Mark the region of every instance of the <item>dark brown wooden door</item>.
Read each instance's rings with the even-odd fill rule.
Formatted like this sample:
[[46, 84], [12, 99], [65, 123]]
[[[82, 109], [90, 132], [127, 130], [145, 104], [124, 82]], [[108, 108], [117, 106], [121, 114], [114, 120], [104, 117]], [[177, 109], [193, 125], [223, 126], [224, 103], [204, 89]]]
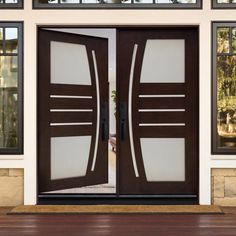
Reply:
[[38, 154], [39, 192], [56, 190], [79, 187], [98, 184], [107, 183], [108, 179], [108, 138], [109, 134], [108, 119], [108, 43], [107, 39], [67, 33], [49, 31], [41, 29], [39, 33], [38, 63], [39, 67], [38, 74]]
[[119, 119], [118, 132], [119, 178], [119, 194], [163, 195], [169, 196], [186, 195], [194, 197], [198, 196], [198, 28], [192, 27], [163, 27], [161, 28], [148, 28], [118, 29], [117, 55], [118, 105], [118, 115]]

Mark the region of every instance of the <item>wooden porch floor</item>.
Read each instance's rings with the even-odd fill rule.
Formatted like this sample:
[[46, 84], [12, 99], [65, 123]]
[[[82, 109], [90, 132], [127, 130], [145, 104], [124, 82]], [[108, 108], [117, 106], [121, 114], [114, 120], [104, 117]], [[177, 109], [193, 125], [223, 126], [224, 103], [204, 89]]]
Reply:
[[179, 214], [175, 215], [167, 214], [161, 215], [135, 214], [129, 215], [125, 214], [115, 215], [95, 215], [97, 214], [84, 215], [5, 215], [11, 208], [2, 208], [0, 211], [0, 236], [62, 236], [95, 236], [99, 235], [124, 236], [197, 236], [236, 236], [236, 208], [223, 208], [225, 213], [221, 215], [203, 215]]

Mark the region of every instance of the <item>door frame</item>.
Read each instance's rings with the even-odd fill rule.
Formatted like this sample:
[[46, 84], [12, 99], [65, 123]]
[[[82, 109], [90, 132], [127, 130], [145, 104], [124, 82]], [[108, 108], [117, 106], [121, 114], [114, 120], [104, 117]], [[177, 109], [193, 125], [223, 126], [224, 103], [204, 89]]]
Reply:
[[[197, 195], [153, 195], [121, 195], [118, 197], [118, 192], [115, 194], [40, 194], [38, 184], [39, 183], [38, 176], [38, 168], [39, 164], [38, 147], [38, 109], [37, 113], [37, 172], [37, 205], [58, 204], [78, 204], [82, 205], [111, 204], [129, 204], [133, 205], [140, 204], [145, 204], [150, 205], [157, 204], [174, 205], [172, 204], [181, 205], [199, 205], [199, 188], [200, 190], [199, 181], [200, 174], [199, 171], [199, 131], [199, 121], [200, 111], [199, 94], [200, 90], [198, 85], [197, 97], [198, 103], [198, 113], [196, 119], [197, 119], [198, 127], [197, 137], [198, 141], [198, 161], [197, 165], [198, 185], [198, 190]], [[198, 76], [199, 80], [199, 54], [200, 54], [199, 47], [199, 25], [124, 25], [114, 24], [112, 25], [38, 25], [37, 28], [37, 80], [39, 73], [39, 65], [38, 59], [39, 53], [38, 49], [39, 41], [39, 30], [42, 28], [76, 28], [87, 29], [92, 28], [105, 29], [120, 29], [118, 28], [127, 29], [145, 29], [174, 28], [174, 27], [179, 28], [193, 28], [197, 29], [198, 33]], [[119, 156], [120, 152], [120, 147], [119, 140], [117, 140], [116, 147], [116, 155]], [[120, 104], [119, 97], [117, 97], [117, 102], [116, 106], [118, 115], [120, 112]], [[119, 134], [120, 132], [120, 128], [118, 124], [116, 128], [116, 133]], [[117, 171], [117, 177], [119, 174], [119, 165], [116, 165]], [[116, 80], [116, 88], [119, 89], [118, 80]], [[116, 178], [116, 187], [119, 183], [119, 178]], [[37, 109], [38, 107], [38, 89], [37, 87]], [[116, 158], [116, 164], [118, 164], [118, 158]]]

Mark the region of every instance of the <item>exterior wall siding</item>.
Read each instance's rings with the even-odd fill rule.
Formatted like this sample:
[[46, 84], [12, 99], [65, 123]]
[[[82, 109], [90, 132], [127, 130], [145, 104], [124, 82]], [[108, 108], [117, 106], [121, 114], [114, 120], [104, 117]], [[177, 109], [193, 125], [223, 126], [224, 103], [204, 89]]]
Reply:
[[218, 168], [216, 169], [212, 169], [211, 175], [212, 177], [212, 204], [216, 205], [229, 206], [236, 206], [236, 169], [230, 169], [232, 168], [227, 169], [223, 168], [222, 169]]
[[0, 206], [14, 206], [18, 205], [23, 204], [24, 200], [23, 194], [24, 190], [24, 178], [23, 180], [24, 173], [23, 169], [14, 169], [2, 168], [4, 169], [0, 169]]

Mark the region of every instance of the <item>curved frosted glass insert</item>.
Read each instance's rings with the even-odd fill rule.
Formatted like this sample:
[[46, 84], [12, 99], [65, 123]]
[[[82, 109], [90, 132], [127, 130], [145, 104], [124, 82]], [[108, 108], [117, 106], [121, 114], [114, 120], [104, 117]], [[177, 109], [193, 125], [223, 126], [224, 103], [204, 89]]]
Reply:
[[89, 157], [91, 142], [91, 136], [77, 136], [73, 137], [55, 137], [51, 138], [51, 180], [59, 179], [77, 177], [81, 177], [86, 175]]
[[89, 66], [88, 57], [85, 45], [74, 44], [70, 43], [65, 43], [52, 41], [51, 44], [51, 83], [58, 84], [62, 84], [85, 85], [91, 85], [91, 78]]
[[145, 48], [141, 74], [141, 83], [181, 83], [185, 82], [185, 41], [181, 39], [170, 40], [164, 39], [162, 40], [159, 39], [155, 40], [147, 40]]
[[141, 138], [141, 148], [144, 165], [147, 181], [185, 181], [185, 142], [184, 138]]

